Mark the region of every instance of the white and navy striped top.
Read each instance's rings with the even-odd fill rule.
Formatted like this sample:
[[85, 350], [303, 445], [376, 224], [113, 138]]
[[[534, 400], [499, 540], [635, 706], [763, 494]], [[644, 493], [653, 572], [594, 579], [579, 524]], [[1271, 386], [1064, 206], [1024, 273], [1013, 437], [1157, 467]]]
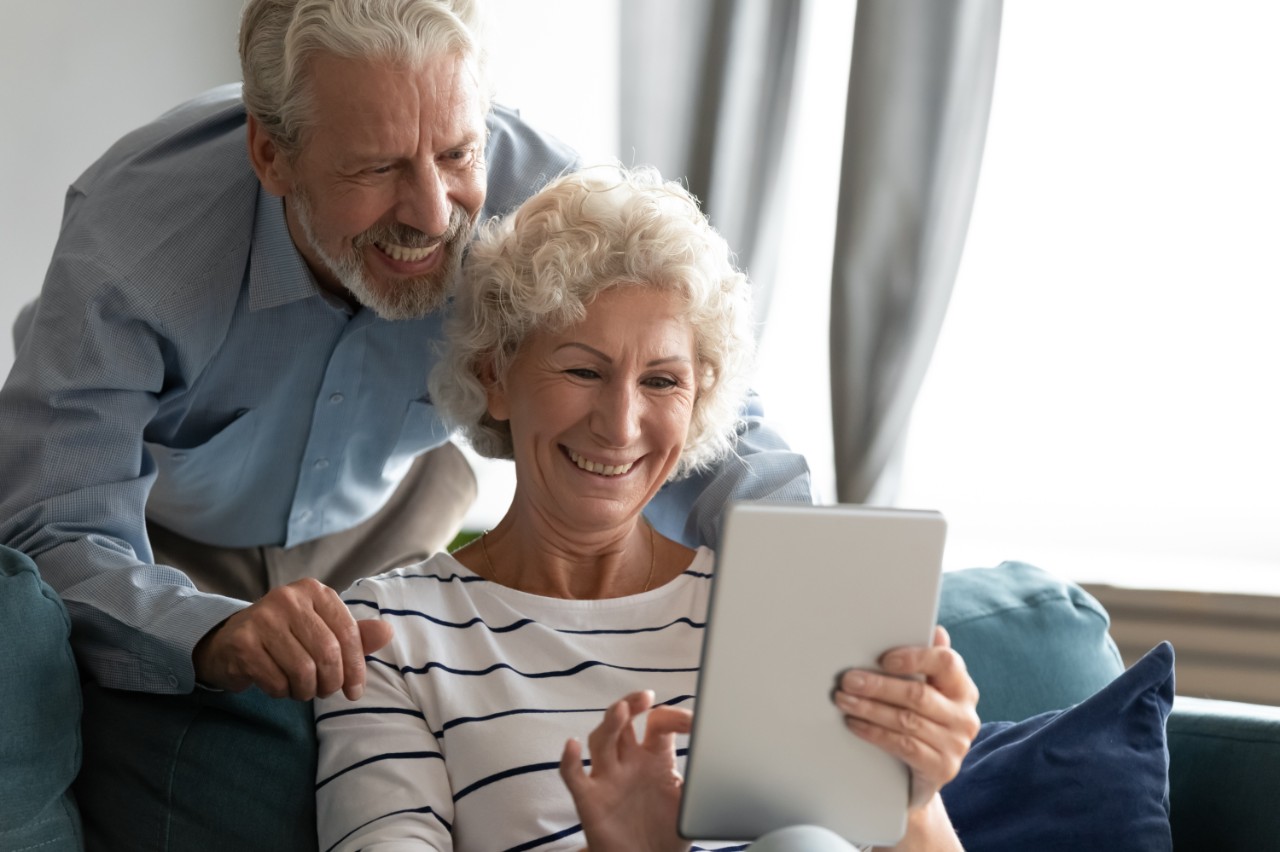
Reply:
[[[344, 597], [356, 618], [381, 617], [396, 629], [392, 643], [369, 658], [367, 686], [362, 700], [351, 702], [339, 695], [315, 702], [320, 749], [317, 788], [321, 850], [456, 850], [462, 852], [509, 850], [579, 850], [585, 843], [571, 797], [559, 775], [558, 765], [565, 741], [572, 736], [584, 741], [610, 704], [634, 690], [653, 689], [657, 702], [692, 708], [714, 561], [712, 552], [702, 547], [681, 577], [640, 595], [604, 600], [566, 600], [529, 594], [486, 581], [446, 554], [354, 585]], [[743, 849], [743, 844], [705, 844], [693, 848]]]

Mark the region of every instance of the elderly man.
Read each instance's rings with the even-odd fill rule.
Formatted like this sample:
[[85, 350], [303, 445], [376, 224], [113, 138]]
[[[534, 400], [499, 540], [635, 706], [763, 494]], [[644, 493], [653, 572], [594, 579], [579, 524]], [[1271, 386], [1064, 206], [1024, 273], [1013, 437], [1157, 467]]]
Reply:
[[[71, 186], [60, 237], [41, 296], [18, 320], [16, 363], [0, 395], [0, 541], [33, 556], [70, 611], [80, 665], [103, 687], [154, 693], [189, 693], [196, 685], [300, 699], [363, 689], [363, 655], [388, 641], [381, 624], [356, 624], [333, 591], [359, 577], [420, 559], [449, 541], [474, 490], [474, 481], [436, 413], [425, 387], [448, 291], [476, 220], [506, 212], [576, 160], [572, 153], [530, 130], [510, 111], [490, 105], [470, 3], [435, 0], [250, 0], [240, 31], [244, 85], [212, 91], [125, 137]], [[750, 416], [734, 459], [707, 475], [664, 490], [649, 514], [660, 529], [691, 544], [715, 540], [721, 506], [734, 498], [808, 499], [806, 465]]]

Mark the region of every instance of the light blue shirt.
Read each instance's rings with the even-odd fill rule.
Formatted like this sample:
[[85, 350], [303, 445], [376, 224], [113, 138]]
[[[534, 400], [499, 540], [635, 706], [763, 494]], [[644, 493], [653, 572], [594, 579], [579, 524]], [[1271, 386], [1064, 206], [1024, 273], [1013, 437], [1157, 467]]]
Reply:
[[[78, 657], [104, 686], [177, 693], [194, 688], [191, 652], [198, 639], [245, 603], [198, 592], [181, 572], [152, 563], [146, 517], [192, 540], [227, 547], [290, 546], [353, 527], [382, 507], [417, 455], [446, 441], [450, 433], [428, 398], [426, 383], [440, 335], [441, 315], [392, 323], [328, 297], [317, 285], [288, 235], [282, 201], [262, 190], [248, 162], [239, 86], [226, 86], [205, 94], [125, 137], [70, 187], [58, 242], [40, 298], [24, 311], [15, 326], [16, 362], [0, 394], [0, 542], [31, 555], [69, 607]], [[811, 499], [806, 463], [752, 416], [744, 424], [738, 455], [711, 474], [663, 489], [648, 512], [661, 531], [692, 544], [716, 544], [722, 507], [728, 499]], [[525, 126], [515, 113], [496, 106], [489, 118], [487, 217], [507, 213], [554, 175], [577, 164], [573, 151]]]

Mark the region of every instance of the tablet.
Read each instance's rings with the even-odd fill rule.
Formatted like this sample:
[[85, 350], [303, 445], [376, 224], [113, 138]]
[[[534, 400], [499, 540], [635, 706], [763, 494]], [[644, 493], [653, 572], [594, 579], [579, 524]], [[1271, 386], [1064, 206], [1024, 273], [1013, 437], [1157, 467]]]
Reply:
[[679, 821], [680, 834], [687, 839], [752, 840], [773, 829], [799, 824], [820, 825], [855, 843], [892, 845], [905, 833], [910, 774], [904, 764], [849, 732], [830, 696], [838, 672], [851, 667], [878, 669], [877, 658], [894, 646], [931, 644], [936, 615], [946, 522], [938, 512], [841, 505], [819, 506], [737, 503], [728, 508], [713, 581]]

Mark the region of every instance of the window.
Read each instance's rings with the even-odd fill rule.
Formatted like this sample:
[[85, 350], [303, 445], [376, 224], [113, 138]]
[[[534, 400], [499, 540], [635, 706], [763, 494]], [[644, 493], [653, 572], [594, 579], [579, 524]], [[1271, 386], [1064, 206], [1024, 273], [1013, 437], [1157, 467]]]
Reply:
[[[1005, 4], [993, 110], [976, 204], [950, 309], [907, 439], [897, 503], [941, 509], [950, 519], [949, 568], [1023, 559], [1083, 581], [1280, 593], [1280, 401], [1280, 263], [1273, 248], [1280, 230], [1280, 114], [1274, 107], [1280, 60], [1268, 41], [1280, 27], [1280, 6], [1237, 2], [1218, 7], [1144, 0], [1120, 4], [1093, 1], [1070, 4]], [[826, 310], [853, 3], [809, 3], [794, 150], [798, 157], [774, 298], [757, 381], [771, 419], [811, 461], [821, 499], [833, 500]], [[572, 54], [571, 83], [534, 77], [531, 60], [514, 54], [526, 116], [584, 98], [600, 107], [544, 125], [576, 146], [615, 155], [607, 138], [592, 143], [610, 109], [610, 5], [588, 4], [558, 19], [577, 21], [581, 34], [562, 33], [565, 48], [543, 39], [528, 58]], [[494, 14], [518, 40], [530, 28], [509, 17], [505, 1]]]

